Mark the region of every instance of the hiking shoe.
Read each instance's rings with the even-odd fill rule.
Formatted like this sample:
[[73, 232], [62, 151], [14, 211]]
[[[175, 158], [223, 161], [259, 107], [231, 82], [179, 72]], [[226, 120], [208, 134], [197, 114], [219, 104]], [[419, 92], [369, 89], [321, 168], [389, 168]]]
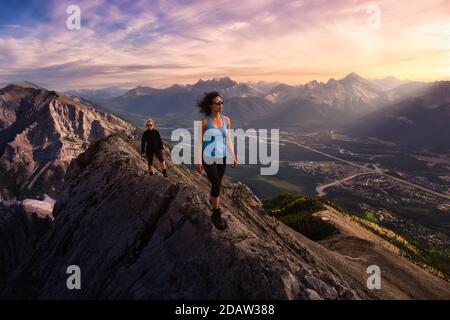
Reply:
[[154, 175], [154, 172], [149, 171], [149, 175], [152, 176]]
[[220, 230], [224, 230], [227, 228], [227, 224], [226, 222], [221, 215], [220, 209], [213, 209], [213, 214], [212, 212], [211, 218], [212, 222], [216, 228]]

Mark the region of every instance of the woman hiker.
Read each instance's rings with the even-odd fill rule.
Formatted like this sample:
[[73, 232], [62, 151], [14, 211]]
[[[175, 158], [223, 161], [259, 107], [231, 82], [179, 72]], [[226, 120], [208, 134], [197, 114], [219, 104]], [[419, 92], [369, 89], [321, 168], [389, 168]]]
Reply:
[[160, 162], [163, 169], [163, 176], [167, 178], [167, 172], [166, 163], [164, 159], [163, 152], [164, 149], [162, 140], [158, 131], [154, 128], [156, 123], [150, 118], [144, 123], [147, 130], [143, 133], [141, 141], [141, 154], [146, 154], [148, 163], [148, 168], [150, 175], [154, 175], [153, 158], [154, 153]]
[[220, 207], [220, 194], [222, 179], [225, 171], [227, 151], [228, 150], [232, 160], [232, 168], [236, 167], [237, 161], [235, 156], [234, 149], [229, 132], [227, 132], [231, 126], [231, 121], [229, 117], [221, 115], [223, 108], [223, 102], [222, 98], [218, 92], [214, 91], [205, 94], [202, 100], [197, 103], [200, 113], [205, 115], [201, 122], [201, 132], [198, 132], [198, 136], [202, 138], [197, 142], [203, 144], [196, 149], [202, 151], [201, 160], [202, 158], [202, 164], [196, 164], [196, 169], [200, 174], [204, 169], [211, 184], [210, 199], [210, 203], [212, 206], [212, 213], [211, 218], [213, 223], [218, 229], [223, 230], [227, 227], [227, 222], [222, 218]]

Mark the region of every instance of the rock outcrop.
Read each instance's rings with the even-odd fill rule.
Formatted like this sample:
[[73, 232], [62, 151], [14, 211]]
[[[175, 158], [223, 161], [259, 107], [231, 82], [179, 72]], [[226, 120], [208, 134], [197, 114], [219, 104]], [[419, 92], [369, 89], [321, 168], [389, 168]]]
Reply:
[[31, 203], [11, 202], [13, 203], [0, 203], [0, 288], [4, 288], [7, 281], [22, 263], [31, 255], [37, 244], [47, 232], [51, 225], [51, 211], [46, 213], [43, 208]]
[[[147, 176], [145, 163], [134, 149], [118, 136], [110, 136], [93, 144], [71, 164], [67, 172], [64, 190], [54, 209], [55, 222], [33, 255], [18, 271], [5, 293], [9, 297], [34, 298], [295, 298], [305, 295], [334, 298], [359, 296], [348, 284], [323, 268], [308, 269], [308, 261], [313, 258], [298, 242], [296, 246], [286, 246], [285, 240], [273, 231], [277, 223], [266, 216], [258, 199], [243, 185], [226, 184], [225, 199], [230, 229], [219, 233], [210, 223], [207, 201], [207, 181], [184, 166], [171, 166], [169, 180], [159, 176]], [[79, 265], [83, 274], [82, 291], [71, 291], [66, 288], [66, 268], [73, 264]]]
[[65, 171], [70, 161], [86, 148], [92, 141], [104, 137], [112, 132], [121, 131], [132, 135], [136, 129], [129, 123], [111, 114], [90, 107], [78, 101], [52, 91], [28, 84], [9, 85], [0, 90], [0, 198], [12, 199], [18, 197], [35, 197], [45, 192], [54, 197], [58, 194]]
[[[313, 299], [364, 299], [391, 298], [390, 294], [381, 290], [369, 290], [366, 286], [366, 269], [348, 262], [345, 257], [306, 238], [267, 215], [259, 199], [243, 184], [224, 181], [223, 202], [228, 229], [219, 232], [210, 222], [210, 210], [208, 206], [209, 185], [205, 177], [182, 165], [175, 166], [169, 161], [169, 179], [159, 174], [148, 176], [146, 163], [137, 151], [139, 141], [126, 139], [116, 133], [91, 144], [87, 150], [72, 161], [67, 171], [64, 188], [53, 209], [55, 220], [32, 254], [17, 269], [0, 295], [7, 299]], [[68, 290], [66, 283], [69, 276], [66, 272], [69, 265], [78, 265], [81, 271], [81, 290]]]

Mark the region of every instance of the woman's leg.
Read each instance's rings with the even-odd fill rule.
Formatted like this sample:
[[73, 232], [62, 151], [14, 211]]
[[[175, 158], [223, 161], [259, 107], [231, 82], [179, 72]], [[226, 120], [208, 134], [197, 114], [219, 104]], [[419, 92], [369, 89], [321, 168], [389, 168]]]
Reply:
[[209, 181], [210, 181], [211, 185], [211, 192], [210, 190], [211, 201], [213, 208], [219, 208], [220, 204], [220, 193], [221, 181], [220, 172], [218, 168], [218, 164], [214, 163], [210, 164], [205, 164], [207, 163], [203, 162], [203, 166]]
[[153, 162], [153, 153], [149, 152], [145, 155], [147, 155], [148, 167], [149, 173], [152, 174], [154, 173]]
[[218, 209], [220, 206], [220, 196], [215, 197], [211, 196], [211, 203], [213, 208]]
[[226, 166], [226, 157], [224, 157], [222, 163], [217, 163], [215, 164], [217, 169], [218, 178], [219, 194], [216, 198], [212, 198], [212, 202], [213, 208], [219, 208], [220, 206], [220, 193], [222, 182], [223, 177], [225, 172]]
[[220, 185], [222, 180], [222, 179], [224, 175], [226, 167], [226, 156], [225, 158], [224, 156], [223, 161], [221, 164], [217, 164], [218, 171], [220, 180]]
[[156, 152], [156, 155], [158, 159], [161, 164], [163, 171], [163, 176], [166, 177], [167, 177], [167, 172], [166, 163], [164, 159], [163, 150], [161, 149]]
[[161, 163], [162, 169], [166, 169], [166, 163], [164, 157], [163, 150], [161, 149], [156, 152], [156, 155], [160, 163]]
[[221, 175], [218, 165], [217, 163], [210, 164], [206, 164], [203, 160], [203, 166], [209, 180], [211, 184], [211, 193], [210, 191], [212, 207], [213, 206], [211, 218], [213, 224], [220, 230], [225, 230], [227, 227], [227, 222], [222, 218], [221, 211], [219, 208], [220, 202]]

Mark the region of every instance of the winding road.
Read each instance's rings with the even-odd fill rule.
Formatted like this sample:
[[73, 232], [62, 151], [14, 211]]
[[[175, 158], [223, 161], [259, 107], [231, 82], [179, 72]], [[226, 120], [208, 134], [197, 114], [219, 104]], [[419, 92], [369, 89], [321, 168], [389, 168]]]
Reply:
[[367, 165], [361, 165], [323, 152], [312, 148], [308, 146], [289, 139], [280, 138], [280, 141], [297, 145], [308, 150], [312, 151], [332, 159], [338, 161], [345, 163], [349, 165], [357, 167], [365, 171], [364, 172], [352, 175], [342, 179], [317, 187], [316, 189], [320, 196], [327, 194], [323, 191], [329, 187], [333, 186], [338, 185], [343, 182], [350, 180], [358, 176], [368, 174], [378, 174], [408, 185], [434, 195], [445, 199], [450, 201], [450, 195], [438, 192], [422, 186], [402, 179], [385, 173], [382, 168], [372, 169], [368, 168]]

